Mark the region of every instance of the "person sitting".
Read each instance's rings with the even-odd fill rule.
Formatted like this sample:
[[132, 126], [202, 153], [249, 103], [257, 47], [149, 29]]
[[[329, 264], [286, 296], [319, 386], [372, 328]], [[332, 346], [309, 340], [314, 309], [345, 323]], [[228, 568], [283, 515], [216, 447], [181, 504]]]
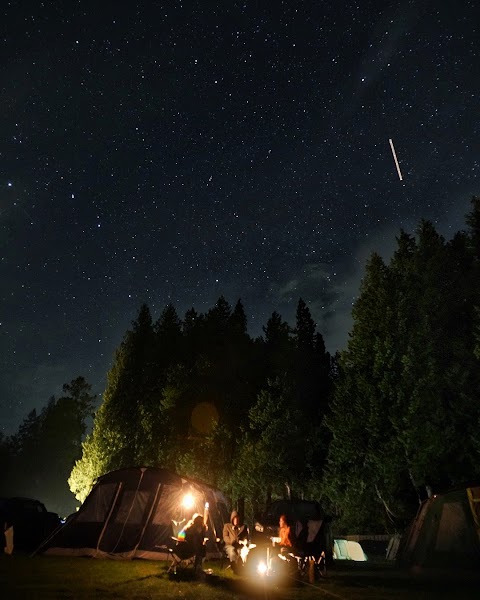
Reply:
[[277, 544], [280, 546], [280, 552], [278, 553], [278, 557], [273, 559], [274, 569], [283, 569], [287, 566], [290, 571], [297, 568], [297, 561], [295, 557], [297, 551], [296, 547], [297, 543], [293, 530], [289, 523], [286, 515], [282, 514], [279, 519], [279, 527], [278, 536], [271, 538], [274, 545]]
[[240, 524], [240, 519], [237, 511], [232, 511], [231, 515], [230, 522], [224, 524], [223, 533], [223, 538], [226, 553], [233, 571], [237, 573], [241, 564], [240, 559], [240, 555], [241, 541], [245, 544], [248, 542], [249, 536], [248, 528], [244, 524]]
[[175, 547], [175, 553], [182, 559], [186, 559], [194, 556], [194, 569], [197, 574], [202, 574], [202, 562], [206, 555], [206, 551], [205, 540], [207, 531], [207, 527], [205, 526], [203, 516], [196, 512], [191, 519], [178, 535], [178, 541]]
[[279, 519], [279, 541], [278, 541], [282, 554], [292, 552], [295, 545], [295, 537], [292, 529], [287, 519], [286, 515], [281, 515]]

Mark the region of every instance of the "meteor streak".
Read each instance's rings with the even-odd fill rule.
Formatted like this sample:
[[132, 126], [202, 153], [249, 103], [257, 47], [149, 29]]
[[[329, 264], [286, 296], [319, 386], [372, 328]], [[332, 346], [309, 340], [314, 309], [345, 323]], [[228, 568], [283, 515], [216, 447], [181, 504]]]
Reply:
[[400, 181], [403, 181], [402, 173], [401, 172], [397, 158], [395, 150], [392, 139], [389, 139], [389, 141], [393, 156], [397, 170]]

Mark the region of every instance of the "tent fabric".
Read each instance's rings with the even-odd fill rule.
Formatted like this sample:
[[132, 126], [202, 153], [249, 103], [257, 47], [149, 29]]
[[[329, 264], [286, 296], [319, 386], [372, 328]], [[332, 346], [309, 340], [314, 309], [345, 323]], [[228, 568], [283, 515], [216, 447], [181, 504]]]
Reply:
[[361, 562], [368, 560], [362, 548], [360, 543], [344, 539], [334, 539], [334, 559], [339, 560], [351, 560]]
[[[203, 515], [208, 502], [208, 513], [207, 517], [209, 538], [207, 542], [207, 553], [214, 556], [218, 551], [215, 539], [221, 536], [224, 523], [229, 521], [226, 499], [219, 490], [197, 480], [182, 477], [165, 469], [149, 467], [135, 467], [111, 472], [99, 478], [78, 512], [71, 516], [62, 528], [43, 544], [39, 551], [46, 554], [103, 557], [124, 559], [139, 558], [162, 560], [168, 558], [176, 523], [190, 519], [193, 513], [198, 512]], [[194, 505], [188, 509], [184, 508], [182, 501], [186, 494], [192, 495]]]
[[477, 526], [479, 503], [472, 500], [480, 499], [480, 485], [465, 488], [453, 490], [430, 498], [423, 503], [402, 542], [398, 554], [398, 562], [403, 565], [414, 567], [418, 569], [471, 570], [480, 570], [480, 530]]

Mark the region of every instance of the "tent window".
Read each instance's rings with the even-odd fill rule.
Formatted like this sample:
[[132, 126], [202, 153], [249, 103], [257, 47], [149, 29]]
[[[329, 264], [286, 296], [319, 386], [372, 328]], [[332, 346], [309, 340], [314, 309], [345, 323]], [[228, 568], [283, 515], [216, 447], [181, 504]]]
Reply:
[[[171, 525], [171, 518], [176, 518], [180, 508], [181, 498], [178, 492], [178, 489], [172, 488], [172, 486], [163, 485], [161, 491], [160, 497], [154, 514], [152, 520], [152, 524], [157, 525]], [[180, 516], [178, 514], [178, 520], [180, 520]]]
[[147, 504], [150, 498], [150, 491], [143, 491], [127, 490], [121, 495], [120, 504], [115, 518], [115, 522], [127, 522], [130, 524], [139, 524], [143, 522], [143, 518]]
[[89, 497], [87, 502], [82, 507], [77, 517], [77, 522], [102, 522], [106, 519], [111, 506], [117, 485], [116, 483], [110, 483], [99, 485]]

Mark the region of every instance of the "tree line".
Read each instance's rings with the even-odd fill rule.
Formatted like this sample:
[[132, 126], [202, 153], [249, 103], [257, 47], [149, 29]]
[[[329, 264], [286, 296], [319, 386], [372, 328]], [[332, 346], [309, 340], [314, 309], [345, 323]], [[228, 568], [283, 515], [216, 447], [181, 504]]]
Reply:
[[85, 437], [89, 420], [93, 417], [96, 396], [91, 393], [92, 386], [82, 377], [78, 377], [69, 383], [63, 385], [63, 395], [59, 398], [51, 397], [45, 407], [39, 413], [34, 409], [25, 418], [14, 435], [7, 437], [0, 435], [0, 496], [8, 496], [12, 495], [36, 498], [44, 502], [48, 509], [65, 516], [75, 509], [75, 500], [68, 486], [68, 478], [75, 462], [82, 455], [82, 442]]
[[[421, 221], [415, 235], [400, 231], [394, 254], [387, 264], [376, 252], [370, 257], [353, 311], [353, 326], [346, 349], [331, 357], [304, 301], [299, 299], [293, 327], [274, 311], [257, 339], [248, 335], [246, 314], [240, 299], [233, 308], [223, 296], [204, 314], [191, 309], [181, 317], [170, 303], [155, 321], [147, 305], [143, 305], [116, 352], [103, 397], [87, 436], [86, 425], [95, 401], [83, 377], [64, 387], [65, 398], [52, 399], [40, 415], [31, 412], [14, 436], [0, 440], [0, 465], [6, 465], [7, 487], [22, 490], [22, 477], [30, 480], [32, 492], [49, 488], [56, 497], [67, 484], [79, 502], [84, 501], [97, 477], [111, 470], [132, 465], [163, 466], [204, 480], [223, 489], [234, 503], [244, 498], [247, 515], [257, 514], [272, 497], [317, 498], [336, 519], [337, 530], [350, 533], [392, 531], [406, 524], [426, 495], [480, 477], [480, 437], [479, 368], [480, 198], [473, 198], [465, 229], [446, 242], [431, 222]], [[57, 452], [58, 468], [31, 457], [53, 457], [61, 438], [68, 451]]]

